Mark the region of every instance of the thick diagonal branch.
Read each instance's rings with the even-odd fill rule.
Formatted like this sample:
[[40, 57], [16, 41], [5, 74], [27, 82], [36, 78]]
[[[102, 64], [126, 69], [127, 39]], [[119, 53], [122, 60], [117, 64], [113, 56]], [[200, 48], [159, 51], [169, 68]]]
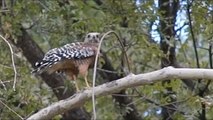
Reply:
[[[167, 67], [153, 72], [143, 74], [133, 75], [133, 74], [115, 81], [109, 82], [98, 86], [94, 88], [95, 96], [99, 96], [108, 95], [115, 93], [123, 89], [149, 84], [152, 84], [159, 81], [162, 81], [170, 79], [198, 79], [206, 79], [213, 80], [213, 70], [211, 69], [200, 69], [180, 68]], [[62, 100], [51, 105], [41, 110], [37, 113], [29, 117], [28, 120], [37, 120], [50, 119], [56, 115], [60, 114], [67, 111], [83, 105], [87, 100], [91, 99], [92, 95], [92, 90], [90, 89], [88, 90], [83, 91], [80, 93], [76, 94], [71, 97], [64, 100]]]

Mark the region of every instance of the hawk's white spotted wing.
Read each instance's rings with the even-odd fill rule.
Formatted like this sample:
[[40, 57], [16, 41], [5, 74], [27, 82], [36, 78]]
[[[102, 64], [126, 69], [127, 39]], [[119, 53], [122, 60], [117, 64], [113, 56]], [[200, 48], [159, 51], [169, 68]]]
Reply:
[[33, 73], [37, 72], [41, 72], [45, 70], [46, 68], [50, 67], [55, 64], [56, 64], [61, 61], [67, 59], [75, 60], [84, 59], [95, 55], [96, 54], [94, 48], [88, 44], [81, 42], [77, 42], [75, 43], [67, 44], [59, 48], [55, 48], [50, 50], [47, 52], [41, 62], [36, 62], [35, 66], [38, 67], [38, 68], [31, 72], [33, 72]]

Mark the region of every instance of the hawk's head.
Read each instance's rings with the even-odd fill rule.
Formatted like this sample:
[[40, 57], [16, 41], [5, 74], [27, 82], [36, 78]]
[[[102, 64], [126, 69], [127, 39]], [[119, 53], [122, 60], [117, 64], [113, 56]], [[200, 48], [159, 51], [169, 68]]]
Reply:
[[84, 41], [84, 42], [95, 43], [99, 43], [100, 41], [100, 33], [96, 32], [90, 32], [92, 33], [88, 33], [85, 38]]

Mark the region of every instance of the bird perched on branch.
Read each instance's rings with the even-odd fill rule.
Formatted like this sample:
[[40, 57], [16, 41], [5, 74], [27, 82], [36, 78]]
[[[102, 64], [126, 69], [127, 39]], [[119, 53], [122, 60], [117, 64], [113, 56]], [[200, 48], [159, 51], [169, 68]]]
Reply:
[[54, 72], [61, 71], [65, 73], [71, 80], [75, 80], [75, 85], [78, 92], [79, 88], [76, 80], [78, 75], [81, 75], [84, 79], [87, 86], [88, 87], [90, 87], [87, 80], [88, 69], [94, 66], [95, 58], [98, 51], [98, 46], [100, 39], [100, 33], [92, 32], [94, 33], [88, 33], [85, 38], [83, 42], [78, 42], [67, 44], [61, 47], [52, 49], [47, 52], [44, 56], [44, 58], [40, 61], [35, 63], [36, 69], [31, 72], [34, 73], [41, 73], [45, 71], [46, 71], [50, 74]]

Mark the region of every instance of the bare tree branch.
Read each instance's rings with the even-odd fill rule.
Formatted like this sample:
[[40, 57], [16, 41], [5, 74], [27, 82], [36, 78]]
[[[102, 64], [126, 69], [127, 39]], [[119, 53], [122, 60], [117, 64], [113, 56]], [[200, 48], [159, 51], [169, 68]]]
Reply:
[[[100, 51], [102, 42], [106, 36], [110, 34], [114, 34], [117, 38], [118, 42], [120, 43], [121, 49], [121, 50], [124, 54], [125, 60], [126, 58], [128, 68], [128, 72], [130, 71], [130, 67], [127, 55], [125, 51], [124, 45], [123, 44], [118, 34], [114, 31], [108, 31], [107, 33], [103, 34], [103, 35], [100, 40], [98, 47], [98, 48], [97, 52], [98, 51], [95, 58], [94, 70], [93, 75], [93, 83], [92, 88], [96, 87], [95, 86], [96, 75], [97, 65], [98, 57], [100, 53], [99, 53]], [[93, 104], [93, 119], [96, 120], [96, 115], [95, 104], [94, 89], [93, 90], [92, 100]]]
[[[15, 60], [14, 60], [14, 53], [11, 44], [6, 40], [6, 38], [4, 38], [1, 34], [0, 36], [6, 43], [8, 45], [11, 53], [11, 60], [12, 60], [13, 71], [14, 70], [14, 83], [13, 83], [13, 89], [15, 91], [16, 88], [15, 87], [16, 87], [16, 82], [17, 82], [17, 70], [16, 71]], [[3, 85], [4, 85], [4, 84]], [[4, 86], [5, 87], [5, 86]]]
[[[167, 67], [160, 70], [155, 71], [143, 74], [139, 74], [137, 75], [131, 74], [123, 78], [110, 82], [100, 85], [94, 88], [94, 92], [95, 96], [101, 96], [108, 95], [127, 88], [139, 86], [141, 85], [152, 84], [155, 82], [171, 79], [209, 79], [213, 80], [213, 70], [211, 69], [201, 69], [179, 68]], [[87, 100], [91, 99], [93, 90], [92, 89], [88, 89], [74, 95], [64, 100], [62, 100], [51, 105], [43, 109], [29, 117], [28, 120], [37, 120], [50, 119], [56, 115], [60, 114], [74, 108], [82, 106]]]
[[0, 99], [0, 103], [3, 105], [13, 113], [18, 116], [21, 120], [24, 120], [24, 118], [15, 111], [2, 101]]
[[193, 27], [192, 28], [193, 24], [192, 26], [192, 21], [190, 9], [191, 6], [193, 1], [192, 0], [191, 4], [189, 0], [187, 0], [187, 14], [189, 21], [189, 25], [191, 36], [192, 36], [193, 46], [195, 54], [197, 67], [200, 68], [199, 55], [198, 57], [197, 44], [196, 43], [197, 41], [194, 34]]

